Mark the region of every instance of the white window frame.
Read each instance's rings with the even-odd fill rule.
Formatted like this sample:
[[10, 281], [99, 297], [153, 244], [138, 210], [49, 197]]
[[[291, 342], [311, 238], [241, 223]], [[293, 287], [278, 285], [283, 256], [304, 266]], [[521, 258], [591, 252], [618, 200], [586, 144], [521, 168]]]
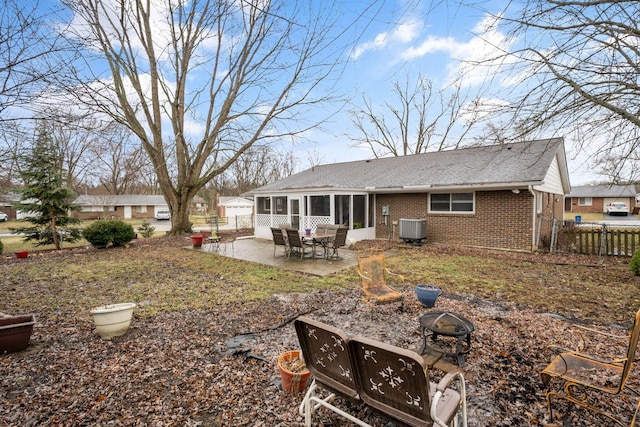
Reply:
[[[475, 209], [476, 203], [475, 199], [476, 193], [474, 192], [444, 192], [440, 193], [429, 193], [428, 204], [428, 212], [436, 214], [452, 214], [456, 215], [463, 214], [475, 214]], [[453, 194], [472, 194], [472, 199], [471, 201], [472, 205], [472, 209], [469, 211], [455, 211], [451, 209], [453, 204], [452, 199]], [[434, 194], [449, 194], [449, 210], [431, 210], [431, 196]]]
[[592, 206], [592, 197], [578, 197], [578, 206]]

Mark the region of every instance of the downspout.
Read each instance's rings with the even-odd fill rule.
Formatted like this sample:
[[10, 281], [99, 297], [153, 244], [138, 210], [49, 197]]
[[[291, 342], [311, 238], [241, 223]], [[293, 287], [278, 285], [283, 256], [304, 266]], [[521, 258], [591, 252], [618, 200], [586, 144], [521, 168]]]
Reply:
[[536, 246], [536, 220], [537, 206], [536, 193], [534, 192], [531, 184], [529, 184], [528, 189], [529, 193], [533, 196], [532, 213], [532, 223], [531, 248], [531, 252], [533, 252], [537, 249]]

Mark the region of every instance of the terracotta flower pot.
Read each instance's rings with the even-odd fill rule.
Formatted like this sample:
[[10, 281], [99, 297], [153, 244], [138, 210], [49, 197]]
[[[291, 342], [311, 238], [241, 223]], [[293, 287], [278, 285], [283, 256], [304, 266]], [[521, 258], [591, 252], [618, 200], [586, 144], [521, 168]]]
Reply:
[[202, 246], [203, 240], [203, 236], [200, 234], [196, 235], [192, 235], [191, 237], [192, 243], [193, 248], [199, 248]]
[[26, 315], [8, 316], [0, 317], [0, 355], [6, 351], [8, 353], [21, 351], [27, 348], [29, 343], [31, 334], [35, 323], [35, 318], [34, 314], [28, 314]]
[[201, 230], [200, 233], [203, 237], [203, 239], [207, 239], [211, 237], [212, 233], [213, 232], [209, 231]]
[[[288, 351], [280, 355], [278, 359], [278, 367], [280, 372], [282, 388], [285, 392], [298, 392], [304, 390], [306, 387], [311, 373], [304, 367], [304, 363], [300, 360], [300, 350], [294, 350], [292, 351]], [[295, 365], [302, 368], [292, 370], [291, 366], [295, 363], [291, 363], [296, 361]]]
[[23, 259], [28, 257], [28, 251], [26, 250], [22, 250], [24, 251], [16, 251], [15, 254], [16, 258], [18, 258]]
[[418, 299], [421, 303], [427, 307], [432, 308], [435, 304], [440, 294], [440, 288], [436, 286], [432, 285], [424, 284], [420, 284], [416, 286], [416, 295]]
[[128, 329], [132, 319], [133, 311], [136, 306], [136, 303], [121, 303], [101, 306], [91, 310], [96, 329], [100, 337], [107, 340], [117, 336], [123, 335]]

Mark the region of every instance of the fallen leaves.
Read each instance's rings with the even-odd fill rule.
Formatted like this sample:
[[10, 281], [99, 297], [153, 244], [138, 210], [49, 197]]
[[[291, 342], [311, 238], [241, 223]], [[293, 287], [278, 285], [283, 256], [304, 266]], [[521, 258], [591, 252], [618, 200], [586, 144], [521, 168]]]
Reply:
[[[109, 279], [109, 270], [83, 275], [80, 280], [48, 287], [47, 272], [40, 271], [36, 281], [21, 284], [21, 297], [38, 305], [37, 324], [27, 351], [0, 356], [0, 426], [147, 425], [151, 426], [301, 426], [303, 421], [296, 410], [304, 394], [284, 394], [279, 388], [275, 357], [283, 351], [300, 347], [290, 320], [299, 312], [339, 327], [350, 333], [366, 336], [416, 351], [422, 343], [418, 318], [428, 310], [418, 302], [410, 286], [404, 287], [404, 304], [392, 303], [371, 308], [361, 301], [362, 295], [356, 282], [350, 289], [277, 295], [265, 300], [203, 305], [195, 308], [181, 299], [194, 292], [203, 299], [219, 285], [241, 294], [244, 284], [225, 279], [227, 272], [213, 277], [202, 272], [192, 284], [184, 278], [193, 271], [179, 266], [182, 261], [174, 259], [172, 267], [159, 269], [158, 292], [166, 292], [165, 300], [171, 299], [172, 308], [154, 311], [147, 301], [145, 316], [136, 316], [127, 334], [107, 342], [98, 337], [88, 316], [81, 316], [71, 307], [61, 307], [43, 290], [65, 292], [65, 298], [84, 299]], [[547, 346], [556, 343], [573, 348], [580, 344], [577, 335], [566, 327], [571, 323], [523, 305], [491, 300], [472, 293], [454, 292], [446, 288], [433, 310], [459, 312], [474, 322], [477, 328], [472, 337], [473, 348], [466, 358], [465, 374], [468, 384], [469, 421], [471, 426], [550, 426], [539, 372], [554, 356]], [[508, 266], [550, 284], [559, 274], [551, 264], [544, 277], [533, 273], [536, 255], [500, 255], [495, 268]], [[575, 426], [600, 426], [604, 422], [591, 414], [571, 408], [570, 423]], [[352, 405], [350, 410], [377, 427], [388, 426], [388, 419]], [[624, 347], [602, 340], [585, 349], [594, 353], [624, 353]], [[142, 295], [154, 290], [151, 281], [132, 279], [121, 284], [128, 291], [147, 286]], [[320, 411], [319, 419], [327, 425], [343, 425], [341, 420], [327, 411]], [[78, 265], [91, 265], [91, 254], [72, 254]], [[0, 311], [8, 312], [26, 301], [2, 301]], [[124, 252], [112, 252], [101, 256], [118, 259]], [[580, 318], [580, 308], [567, 307], [567, 311]], [[637, 368], [632, 375], [632, 385], [638, 386]], [[559, 290], [567, 286], [561, 279], [553, 285]], [[486, 271], [481, 276], [486, 281], [493, 275]], [[115, 273], [125, 278], [127, 268]], [[164, 284], [174, 285], [174, 295], [169, 295], [170, 288]], [[434, 378], [443, 375], [437, 370], [431, 371]], [[570, 407], [560, 405], [563, 416]], [[453, 263], [449, 274], [459, 268]], [[189, 256], [179, 252], [187, 263]], [[86, 278], [97, 277], [98, 284]]]

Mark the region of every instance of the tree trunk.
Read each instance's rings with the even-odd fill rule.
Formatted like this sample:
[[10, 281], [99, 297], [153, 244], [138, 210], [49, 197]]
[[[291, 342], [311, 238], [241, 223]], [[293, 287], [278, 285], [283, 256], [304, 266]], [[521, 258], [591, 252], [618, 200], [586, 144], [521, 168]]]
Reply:
[[171, 206], [172, 209], [171, 214], [171, 220], [172, 224], [170, 232], [171, 235], [178, 235], [192, 232], [192, 225], [189, 219], [189, 203], [187, 202], [178, 201], [176, 204]]

